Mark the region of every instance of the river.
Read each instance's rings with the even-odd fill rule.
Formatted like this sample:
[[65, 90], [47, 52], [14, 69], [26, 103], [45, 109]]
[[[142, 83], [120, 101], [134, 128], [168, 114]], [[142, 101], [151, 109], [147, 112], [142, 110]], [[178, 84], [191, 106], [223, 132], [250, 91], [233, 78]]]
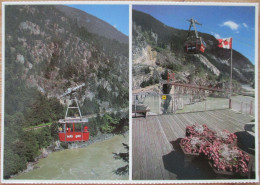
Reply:
[[123, 176], [116, 175], [113, 171], [120, 167], [124, 166], [127, 164], [121, 160], [115, 160], [113, 157], [113, 152], [127, 152], [123, 147], [122, 143], [128, 143], [129, 134], [128, 133], [125, 137], [121, 135], [116, 135], [111, 138], [101, 142], [97, 142], [90, 145], [84, 148], [70, 149], [65, 150], [49, 154], [47, 158], [40, 159], [36, 165], [36, 169], [34, 169], [26, 173], [23, 173], [12, 178], [10, 181], [13, 179], [16, 180], [125, 180], [129, 179], [128, 174]]

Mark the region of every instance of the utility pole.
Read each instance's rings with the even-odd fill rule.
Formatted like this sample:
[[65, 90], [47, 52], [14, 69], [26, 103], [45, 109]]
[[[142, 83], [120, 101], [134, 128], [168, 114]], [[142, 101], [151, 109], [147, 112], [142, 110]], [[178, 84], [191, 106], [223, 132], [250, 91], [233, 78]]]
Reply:
[[232, 104], [231, 100], [232, 96], [232, 50], [233, 50], [231, 45], [231, 52], [230, 65], [231, 69], [230, 70], [230, 91], [229, 106], [230, 110], [232, 108]]

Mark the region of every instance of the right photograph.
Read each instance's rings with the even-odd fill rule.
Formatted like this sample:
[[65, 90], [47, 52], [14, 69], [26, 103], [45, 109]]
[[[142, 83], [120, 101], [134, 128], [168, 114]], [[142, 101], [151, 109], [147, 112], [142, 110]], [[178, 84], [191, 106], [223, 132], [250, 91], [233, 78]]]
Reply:
[[257, 144], [258, 140], [257, 97], [257, 70], [255, 66], [257, 62], [257, 24], [258, 10], [256, 4], [201, 5], [202, 4], [176, 5], [132, 5], [132, 12], [132, 139], [132, 180], [139, 180], [230, 180], [252, 181], [258, 179], [258, 151]]

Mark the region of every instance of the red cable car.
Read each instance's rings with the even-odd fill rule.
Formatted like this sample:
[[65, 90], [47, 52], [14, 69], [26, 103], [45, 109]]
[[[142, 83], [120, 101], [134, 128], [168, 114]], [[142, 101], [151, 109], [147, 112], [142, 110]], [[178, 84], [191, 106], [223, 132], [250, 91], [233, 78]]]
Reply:
[[[65, 118], [59, 120], [59, 124], [61, 124], [61, 127], [59, 127], [59, 140], [62, 142], [70, 142], [83, 141], [87, 141], [89, 138], [89, 133], [88, 128], [86, 125], [88, 122], [88, 118], [82, 117], [77, 98], [75, 96], [75, 91], [84, 86], [86, 84], [83, 84], [74, 88], [69, 88], [61, 97], [68, 95], [73, 96], [75, 97], [71, 98], [71, 103], [67, 108], [66, 115], [65, 113]], [[80, 116], [68, 117], [68, 113], [70, 109], [77, 109]], [[74, 100], [76, 104], [76, 106], [73, 106], [71, 105]]]
[[184, 48], [185, 52], [189, 54], [193, 54], [204, 53], [206, 46], [205, 42], [203, 41], [201, 37], [197, 38], [196, 40], [190, 41], [186, 41], [185, 44]]
[[[206, 46], [205, 42], [203, 41], [202, 37], [199, 37], [196, 28], [195, 24], [202, 25], [193, 19], [193, 18], [187, 21], [191, 22], [190, 23], [188, 34], [184, 47], [184, 52], [185, 52], [189, 54], [193, 54], [204, 53]], [[192, 36], [190, 36], [191, 32], [191, 28], [193, 25], [194, 29], [194, 30], [196, 38], [195, 38]]]
[[83, 141], [87, 141], [89, 138], [89, 134], [88, 127], [86, 126], [83, 127], [84, 124], [88, 123], [88, 119], [86, 118], [82, 118], [80, 121], [80, 118], [66, 118], [68, 119], [63, 119], [59, 120], [59, 123], [63, 125], [62, 126], [59, 132], [59, 140], [62, 142], [68, 142]]

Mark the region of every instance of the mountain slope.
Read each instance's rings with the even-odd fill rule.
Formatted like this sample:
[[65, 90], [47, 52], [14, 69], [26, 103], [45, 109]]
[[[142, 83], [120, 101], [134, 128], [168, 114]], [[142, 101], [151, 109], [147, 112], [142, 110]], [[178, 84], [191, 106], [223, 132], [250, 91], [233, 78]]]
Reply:
[[[203, 38], [207, 45], [205, 53], [200, 55], [192, 55], [184, 53], [183, 49], [187, 34], [187, 30], [176, 29], [165, 25], [150, 15], [142, 12], [133, 10], [133, 72], [134, 70], [133, 79], [133, 87], [136, 89], [149, 85], [154, 84], [161, 79], [166, 70], [176, 73], [176, 80], [186, 83], [191, 83], [195, 84], [208, 85], [222, 83], [222, 86], [229, 81], [230, 67], [229, 61], [230, 55], [230, 50], [219, 48], [217, 47], [218, 43], [214, 36], [204, 33], [198, 33]], [[253, 84], [254, 80], [254, 65], [245, 57], [240, 53], [234, 50], [233, 51], [233, 79], [242, 84]], [[148, 66], [150, 72], [145, 71]]]
[[[6, 85], [9, 81], [16, 80], [20, 80], [25, 81], [28, 88], [37, 88], [40, 92], [49, 97], [54, 97], [58, 98], [67, 88], [75, 86], [81, 83], [86, 83], [86, 85], [80, 93], [80, 100], [85, 104], [92, 103], [96, 106], [84, 108], [83, 113], [96, 113], [106, 111], [110, 111], [127, 106], [128, 102], [128, 44], [122, 43], [110, 38], [104, 37], [96, 33], [92, 33], [87, 29], [78, 25], [78, 23], [58, 10], [59, 6], [49, 6], [6, 6], [6, 69], [11, 73], [6, 73]], [[103, 28], [106, 28], [108, 24], [95, 18], [95, 21], [99, 21]], [[8, 87], [5, 93], [10, 93]], [[114, 30], [115, 35], [119, 32]], [[60, 102], [66, 102], [61, 99]]]
[[114, 39], [122, 43], [128, 43], [128, 37], [120, 32], [112, 26], [104, 21], [98, 18], [80, 10], [66, 6], [58, 5], [59, 6], [55, 6], [59, 11], [63, 12], [66, 16], [75, 20], [76, 20], [77, 23], [79, 27], [83, 27], [87, 29], [90, 33], [94, 33], [98, 35], [103, 36], [110, 39]]

